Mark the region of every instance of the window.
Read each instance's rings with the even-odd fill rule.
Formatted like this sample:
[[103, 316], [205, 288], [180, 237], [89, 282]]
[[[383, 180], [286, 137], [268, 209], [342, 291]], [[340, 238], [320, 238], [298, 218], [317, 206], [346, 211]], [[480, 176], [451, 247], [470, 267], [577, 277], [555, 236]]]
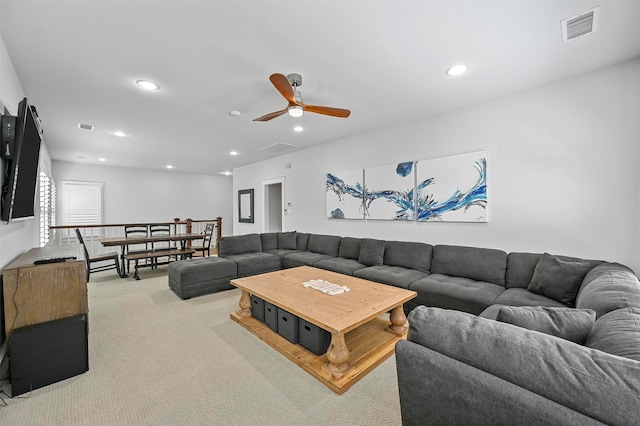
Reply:
[[39, 242], [41, 247], [43, 247], [49, 242], [51, 235], [50, 226], [55, 226], [56, 220], [55, 212], [56, 200], [56, 189], [52, 178], [45, 171], [40, 171], [39, 176], [39, 197], [40, 201], [39, 224]]
[[72, 181], [62, 181], [62, 197], [60, 205], [61, 211], [61, 219], [64, 225], [96, 225], [102, 223], [102, 217], [103, 183]]

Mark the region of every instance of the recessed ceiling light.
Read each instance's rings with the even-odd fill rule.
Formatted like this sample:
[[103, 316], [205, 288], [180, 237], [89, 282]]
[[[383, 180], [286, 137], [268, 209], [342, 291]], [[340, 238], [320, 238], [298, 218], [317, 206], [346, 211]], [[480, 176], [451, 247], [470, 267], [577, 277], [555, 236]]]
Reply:
[[301, 126], [296, 126], [292, 129], [296, 132], [301, 132], [305, 129]]
[[229, 110], [229, 115], [236, 118], [241, 116], [241, 112], [236, 110], [231, 110], [230, 112]]
[[172, 165], [166, 165], [166, 168], [168, 169], [172, 169], [175, 167]]
[[144, 80], [139, 80], [135, 82], [138, 86], [146, 90], [151, 90], [149, 91], [157, 90], [159, 89], [159, 85], [150, 81]]
[[452, 76], [458, 76], [467, 72], [468, 68], [468, 66], [463, 64], [459, 64], [452, 67], [447, 71], [447, 75]]
[[238, 154], [238, 152], [236, 151], [230, 151], [229, 154], [233, 156], [237, 156]]
[[119, 137], [124, 137], [129, 136], [125, 132], [117, 130], [118, 131], [113, 131], [112, 134]]
[[100, 157], [102, 158], [98, 158], [98, 161], [102, 162], [106, 162], [107, 161], [106, 158]]
[[232, 172], [226, 171], [221, 174], [224, 174], [226, 176], [232, 175]]

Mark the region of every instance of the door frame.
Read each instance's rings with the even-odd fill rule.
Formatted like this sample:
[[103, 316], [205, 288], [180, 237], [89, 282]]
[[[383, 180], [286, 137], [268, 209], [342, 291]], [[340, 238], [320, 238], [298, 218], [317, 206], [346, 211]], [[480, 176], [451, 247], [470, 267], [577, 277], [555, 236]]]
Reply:
[[281, 207], [280, 205], [281, 218], [282, 230], [286, 229], [285, 228], [285, 216], [284, 212], [285, 200], [285, 176], [263, 180], [263, 218], [264, 216], [263, 225], [263, 232], [268, 232], [268, 228], [270, 220], [269, 205], [268, 186], [276, 184], [281, 184]]

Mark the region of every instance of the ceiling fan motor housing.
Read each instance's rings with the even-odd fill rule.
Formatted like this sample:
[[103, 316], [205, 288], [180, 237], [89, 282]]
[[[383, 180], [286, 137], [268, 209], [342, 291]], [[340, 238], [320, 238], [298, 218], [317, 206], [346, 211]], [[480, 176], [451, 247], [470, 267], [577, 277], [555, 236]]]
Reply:
[[302, 85], [302, 78], [300, 74], [294, 73], [292, 73], [287, 76], [287, 78], [293, 87], [298, 87]]

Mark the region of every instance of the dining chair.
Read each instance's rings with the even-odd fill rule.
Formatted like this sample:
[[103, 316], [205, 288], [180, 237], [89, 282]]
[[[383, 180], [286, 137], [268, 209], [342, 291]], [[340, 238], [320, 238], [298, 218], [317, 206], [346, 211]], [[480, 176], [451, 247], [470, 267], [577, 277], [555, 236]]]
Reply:
[[[171, 234], [171, 229], [169, 224], [154, 224], [149, 226], [150, 236], [161, 236], [165, 235], [167, 236]], [[157, 242], [151, 242], [151, 251], [169, 250], [171, 249], [171, 243], [168, 241], [161, 241]], [[154, 257], [152, 261], [153, 262], [152, 269], [157, 267], [158, 262], [158, 258]]]
[[[75, 229], [78, 242], [83, 245], [85, 256], [87, 275], [87, 282], [89, 282], [91, 272], [95, 272], [112, 269], [116, 269], [120, 277], [123, 277], [120, 266], [119, 259], [119, 253], [115, 252], [103, 253], [90, 257], [84, 241], [83, 237], [79, 228]], [[92, 266], [93, 263], [107, 262], [107, 261], [115, 263], [113, 265], [107, 264]]]
[[[125, 225], [125, 235], [127, 238], [132, 237], [144, 237], [148, 236], [148, 225]], [[125, 254], [131, 254], [144, 252], [149, 250], [148, 243], [138, 243], [134, 244], [130, 244], [125, 246]], [[130, 259], [127, 262], [127, 274], [130, 270]]]
[[203, 240], [202, 245], [191, 245], [191, 248], [197, 252], [202, 252], [202, 256], [204, 257], [206, 252], [206, 256], [210, 256], [210, 247], [214, 229], [214, 225], [212, 223], [208, 223], [205, 227]]

